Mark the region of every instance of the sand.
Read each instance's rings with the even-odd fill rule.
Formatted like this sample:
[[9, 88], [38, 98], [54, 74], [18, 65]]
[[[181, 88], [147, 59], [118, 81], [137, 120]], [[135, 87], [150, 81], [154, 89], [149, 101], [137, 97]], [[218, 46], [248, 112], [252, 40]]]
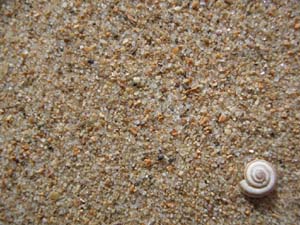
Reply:
[[[120, 0], [94, 1], [1, 0], [0, 16], [0, 224], [96, 224], [131, 225], [246, 224], [299, 224], [300, 218], [300, 74], [300, 1], [258, 1], [186, 1], [172, 0], [166, 1], [148, 0], [142, 1]], [[269, 161], [276, 167], [279, 177], [275, 192], [262, 199], [250, 199], [241, 193], [239, 183], [243, 178], [243, 170], [248, 162], [257, 158]]]

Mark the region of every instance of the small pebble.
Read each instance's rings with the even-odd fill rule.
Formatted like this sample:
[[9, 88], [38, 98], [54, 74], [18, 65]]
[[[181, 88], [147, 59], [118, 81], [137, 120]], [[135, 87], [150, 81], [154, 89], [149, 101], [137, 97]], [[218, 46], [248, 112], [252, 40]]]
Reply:
[[58, 192], [54, 191], [53, 191], [49, 194], [49, 198], [54, 201], [57, 201], [59, 199], [60, 195]]
[[221, 123], [225, 122], [227, 119], [227, 117], [223, 114], [221, 114], [218, 119], [218, 122]]
[[139, 77], [134, 77], [133, 80], [133, 85], [136, 86], [140, 86], [141, 84], [141, 78]]
[[295, 23], [294, 28], [296, 30], [300, 29], [300, 22], [296, 22], [298, 23]]
[[191, 4], [191, 8], [195, 10], [199, 10], [198, 9], [200, 5], [200, 4], [199, 0], [193, 0]]

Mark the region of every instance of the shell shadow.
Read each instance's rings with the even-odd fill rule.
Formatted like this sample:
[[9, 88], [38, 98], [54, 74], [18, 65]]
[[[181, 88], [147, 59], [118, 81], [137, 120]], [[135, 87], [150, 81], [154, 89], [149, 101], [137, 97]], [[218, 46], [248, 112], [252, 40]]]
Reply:
[[266, 196], [262, 198], [254, 198], [246, 197], [246, 199], [249, 203], [253, 205], [253, 209], [262, 213], [265, 213], [269, 211], [273, 212], [277, 206], [278, 204], [279, 199], [278, 194], [276, 190], [274, 190], [274, 191], [267, 196]]

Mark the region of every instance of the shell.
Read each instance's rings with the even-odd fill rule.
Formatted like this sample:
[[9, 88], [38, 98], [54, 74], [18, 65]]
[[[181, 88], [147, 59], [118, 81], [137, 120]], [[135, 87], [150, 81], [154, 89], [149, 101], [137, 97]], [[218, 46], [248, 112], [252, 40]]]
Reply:
[[248, 163], [245, 169], [244, 173], [244, 177], [245, 179], [240, 182], [241, 191], [246, 195], [250, 197], [257, 198], [263, 197], [267, 195], [274, 190], [277, 180], [277, 174], [275, 169], [273, 165], [270, 163], [264, 160], [257, 159]]

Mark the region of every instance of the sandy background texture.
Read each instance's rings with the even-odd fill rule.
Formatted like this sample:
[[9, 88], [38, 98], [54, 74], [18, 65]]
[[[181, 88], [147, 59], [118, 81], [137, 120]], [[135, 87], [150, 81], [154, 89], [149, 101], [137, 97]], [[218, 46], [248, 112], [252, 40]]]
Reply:
[[[0, 19], [0, 224], [29, 224], [146, 225], [233, 224], [300, 225], [300, 67], [300, 2], [296, 0], [286, 1], [182, 0], [146, 0], [142, 1], [126, 0], [63, 0], [1, 0]], [[243, 178], [243, 171], [247, 162], [260, 157], [274, 164], [279, 175], [276, 191], [266, 198], [255, 200], [246, 197], [239, 191], [239, 183]]]

